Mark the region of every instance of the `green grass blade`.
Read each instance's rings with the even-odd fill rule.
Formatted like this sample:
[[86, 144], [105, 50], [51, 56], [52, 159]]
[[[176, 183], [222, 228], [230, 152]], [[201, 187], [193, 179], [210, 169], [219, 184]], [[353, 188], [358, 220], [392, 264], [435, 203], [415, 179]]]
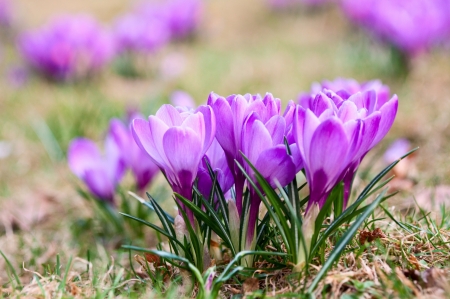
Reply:
[[380, 203], [382, 201], [387, 190], [384, 190], [368, 207], [356, 220], [342, 237], [340, 238], [332, 252], [330, 254], [327, 260], [318, 273], [312, 283], [308, 289], [308, 292], [311, 293], [314, 291], [320, 281], [332, 266], [339, 258], [341, 254], [352, 239], [356, 233], [358, 229], [362, 224], [370, 215]]
[[22, 288], [22, 285], [20, 280], [14, 268], [10, 262], [1, 250], [0, 249], [0, 253], [3, 257], [8, 266], [8, 267], [13, 275], [18, 287]]
[[254, 182], [250, 177], [243, 167], [236, 159], [235, 162], [256, 192], [264, 204], [266, 205], [267, 209], [278, 228], [286, 247], [287, 252], [291, 252], [292, 245], [293, 243], [292, 236], [290, 233], [290, 228], [287, 223], [286, 218], [286, 214], [282, 212], [281, 206], [284, 206], [275, 192], [262, 177], [244, 155], [242, 154], [244, 158], [252, 169], [255, 171], [255, 175], [258, 181], [266, 194], [267, 197], [264, 196]]

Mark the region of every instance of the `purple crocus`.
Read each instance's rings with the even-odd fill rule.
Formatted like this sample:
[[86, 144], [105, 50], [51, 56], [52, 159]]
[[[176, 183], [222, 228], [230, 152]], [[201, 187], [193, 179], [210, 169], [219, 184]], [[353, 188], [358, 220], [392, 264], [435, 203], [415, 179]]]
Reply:
[[166, 5], [166, 13], [168, 24], [172, 34], [172, 38], [180, 39], [185, 38], [193, 34], [197, 29], [201, 20], [203, 12], [203, 0], [169, 0]]
[[116, 21], [113, 32], [117, 50], [120, 53], [126, 52], [149, 53], [154, 53], [168, 43], [170, 36], [170, 31], [164, 19], [157, 17], [147, 17], [137, 13], [130, 13], [121, 17]]
[[168, 0], [164, 2], [154, 2], [150, 1], [138, 6], [135, 11], [145, 18], [150, 19], [162, 19], [169, 30], [172, 39], [183, 39], [193, 34], [197, 29], [203, 13], [203, 0]]
[[257, 114], [260, 121], [266, 123], [272, 116], [280, 114], [280, 99], [274, 97], [268, 93], [263, 98], [259, 95], [231, 95], [225, 98], [211, 92], [207, 104], [212, 107], [217, 119], [217, 131], [216, 136], [217, 140], [224, 150], [227, 160], [228, 165], [234, 175], [236, 198], [235, 196], [237, 211], [241, 217], [242, 211], [242, 200], [245, 181], [245, 177], [237, 166], [235, 160], [244, 165], [240, 151], [243, 151], [242, 138], [244, 124], [247, 117], [252, 113]]
[[[288, 154], [284, 141], [286, 125], [284, 117], [277, 115], [272, 116], [270, 119], [264, 122], [260, 120], [259, 116], [256, 112], [252, 112], [246, 119], [243, 128], [241, 137], [242, 141], [242, 152], [259, 172], [273, 188], [277, 188], [277, 184], [285, 186], [293, 180], [297, 171], [293, 157]], [[258, 218], [259, 208], [261, 200], [254, 189], [250, 186], [250, 207], [245, 248], [250, 250], [254, 249], [252, 245], [254, 241], [256, 225]], [[245, 163], [246, 172], [253, 178], [253, 181], [257, 182], [253, 171], [249, 165]], [[296, 144], [291, 147], [296, 151]]]
[[92, 194], [97, 198], [114, 205], [114, 197], [116, 186], [121, 179], [126, 169], [126, 165], [123, 159], [118, 145], [109, 133], [106, 138], [104, 146], [105, 150], [105, 154], [103, 156], [94, 142], [85, 138], [76, 138], [70, 143], [68, 153], [68, 164], [73, 173], [83, 180]]
[[348, 97], [342, 97], [329, 90], [325, 90], [308, 99], [304, 98], [302, 102], [296, 109], [294, 119], [294, 135], [305, 167], [305, 171], [310, 190], [310, 198], [307, 209], [308, 211], [316, 203], [321, 209], [333, 187], [340, 181], [344, 181], [344, 209], [347, 204], [352, 181], [355, 173], [361, 161], [368, 151], [376, 145], [388, 132], [394, 121], [398, 106], [398, 99], [395, 95], [388, 101], [378, 100], [377, 93], [373, 90], [357, 93]]
[[84, 78], [97, 72], [105, 66], [110, 60], [114, 53], [114, 45], [110, 34], [99, 25], [96, 20], [89, 16], [85, 15], [76, 15], [74, 16], [61, 16], [41, 28], [27, 32], [21, 35], [18, 42], [19, 49], [29, 65], [35, 70], [52, 79], [60, 81], [70, 81]]
[[429, 49], [432, 46], [448, 37], [449, 27], [449, 8], [448, 1], [444, 0], [398, 0], [394, 1], [390, 0], [342, 0], [342, 6], [345, 12], [353, 22], [364, 27], [379, 39], [392, 45], [409, 56], [414, 56]]
[[[131, 170], [134, 175], [138, 192], [143, 193], [148, 185], [159, 172], [159, 168], [148, 155], [148, 154], [139, 147], [135, 141], [132, 134], [131, 127], [126, 127], [124, 123], [117, 119], [112, 119], [110, 126], [110, 134], [118, 145], [121, 153], [122, 159]], [[139, 118], [140, 119], [144, 119], [138, 114], [131, 115], [131, 120]]]
[[[159, 167], [166, 177], [173, 190], [188, 199], [192, 199], [192, 186], [197, 175], [199, 163], [209, 148], [214, 139], [216, 128], [215, 114], [209, 106], [201, 106], [194, 111], [186, 109], [179, 109], [167, 104], [161, 107], [155, 114], [150, 116], [148, 122], [141, 119], [135, 119], [132, 125], [133, 135], [140, 148], [147, 152], [152, 159]], [[194, 219], [191, 211], [184, 209], [192, 225], [194, 224]]]

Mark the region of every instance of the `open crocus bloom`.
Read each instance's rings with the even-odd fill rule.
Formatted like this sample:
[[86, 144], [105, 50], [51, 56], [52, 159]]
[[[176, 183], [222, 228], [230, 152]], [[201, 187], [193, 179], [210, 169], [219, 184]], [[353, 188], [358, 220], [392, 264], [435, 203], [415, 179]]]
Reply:
[[207, 104], [212, 107], [217, 119], [217, 132], [216, 136], [217, 140], [222, 147], [225, 153], [229, 167], [233, 174], [235, 183], [236, 199], [236, 206], [240, 215], [242, 211], [242, 198], [245, 181], [245, 177], [235, 163], [235, 159], [243, 166], [243, 159], [240, 153], [243, 149], [242, 144], [242, 134], [244, 123], [249, 114], [253, 113], [257, 114], [259, 119], [264, 123], [268, 121], [272, 116], [280, 114], [280, 108], [281, 104], [280, 99], [274, 98], [271, 94], [267, 93], [264, 98], [259, 95], [231, 95], [225, 98], [211, 92]]
[[394, 121], [398, 106], [398, 100], [396, 95], [386, 102], [378, 101], [376, 92], [372, 90], [355, 94], [347, 98], [343, 98], [329, 90], [325, 90], [315, 96], [303, 101], [296, 109], [294, 119], [294, 136], [304, 163], [305, 171], [310, 190], [310, 198], [307, 210], [316, 203], [321, 209], [333, 187], [340, 181], [344, 181], [344, 208], [346, 207], [353, 177], [362, 159], [370, 149], [374, 147], [388, 132]]
[[[133, 136], [140, 148], [146, 152], [159, 167], [166, 177], [173, 190], [189, 200], [192, 196], [192, 187], [197, 174], [199, 163], [213, 141], [215, 135], [216, 127], [215, 117], [211, 107], [205, 106], [200, 106], [197, 110], [193, 111], [185, 109], [177, 109], [170, 105], [163, 105], [156, 113], [156, 115], [151, 115], [148, 122], [141, 119], [135, 119], [132, 124]], [[186, 210], [188, 216], [193, 225], [193, 216], [191, 211]]]
[[121, 157], [119, 148], [115, 141], [109, 135], [105, 142], [105, 155], [101, 154], [98, 148], [93, 141], [85, 138], [78, 138], [73, 140], [69, 146], [68, 155], [68, 160], [69, 166], [73, 173], [83, 180], [92, 194], [99, 199], [107, 202], [113, 205], [114, 201], [115, 188], [125, 172], [125, 164]]

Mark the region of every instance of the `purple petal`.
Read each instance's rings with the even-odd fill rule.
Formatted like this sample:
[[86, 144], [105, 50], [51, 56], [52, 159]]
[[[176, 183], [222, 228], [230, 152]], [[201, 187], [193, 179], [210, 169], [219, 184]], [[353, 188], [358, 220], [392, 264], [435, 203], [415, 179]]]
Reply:
[[98, 165], [102, 161], [102, 157], [98, 148], [93, 141], [85, 138], [76, 138], [70, 143], [68, 151], [68, 163], [70, 168], [74, 174], [81, 178], [83, 177], [86, 170], [90, 168], [94, 165]]
[[179, 186], [179, 187], [184, 188], [191, 186], [196, 176], [198, 166], [203, 155], [202, 153], [202, 143], [200, 138], [196, 132], [189, 128], [171, 127], [166, 133], [163, 138], [163, 144], [167, 158]]
[[394, 95], [386, 104], [382, 106], [380, 110], [381, 114], [381, 119], [378, 130], [377, 135], [371, 145], [370, 148], [372, 148], [387, 134], [391, 127], [395, 119], [397, 113], [398, 107], [398, 99], [396, 95]]
[[[134, 139], [138, 146], [149, 155], [158, 166], [164, 169], [167, 165], [165, 157], [162, 156], [158, 150], [158, 147], [155, 141], [159, 139], [159, 143], [162, 143], [162, 138], [167, 130], [169, 128], [162, 121], [156, 118], [151, 116], [148, 122], [141, 119], [137, 119], [133, 120], [132, 127], [132, 131]], [[153, 125], [153, 130], [156, 134], [152, 136], [152, 131], [150, 127], [151, 122]], [[161, 147], [161, 145], [158, 146]]]
[[272, 187], [276, 187], [275, 181], [277, 180], [281, 186], [285, 186], [291, 182], [294, 178], [296, 174], [295, 164], [292, 157], [287, 154], [286, 149], [284, 145], [281, 145], [268, 149], [262, 152], [254, 165], [264, 178], [270, 183]]
[[168, 126], [180, 126], [183, 120], [180, 115], [180, 114], [176, 108], [171, 105], [165, 104], [164, 103], [158, 110], [155, 115], [155, 116], [161, 120]]
[[242, 136], [242, 141], [244, 153], [251, 162], [254, 165], [262, 151], [272, 146], [272, 139], [268, 131], [264, 125], [261, 121], [257, 119], [255, 114], [251, 114], [247, 120], [245, 124], [244, 133]]
[[237, 145], [235, 141], [235, 134], [233, 121], [232, 112], [230, 105], [226, 99], [221, 97], [216, 99], [211, 105], [215, 115], [216, 119], [216, 128], [217, 132], [216, 137], [218, 141], [222, 147], [225, 151], [234, 155], [237, 150]]
[[84, 179], [90, 191], [97, 197], [101, 199], [106, 200], [112, 202], [115, 190], [115, 186], [108, 177], [108, 173], [103, 169], [90, 169], [85, 172]]
[[310, 184], [316, 184], [316, 180], [326, 180], [325, 188], [331, 189], [336, 182], [334, 182], [346, 166], [341, 164], [345, 163], [346, 157], [349, 147], [347, 137], [342, 124], [337, 118], [330, 118], [317, 127], [311, 140], [309, 159], [308, 163], [313, 180]]
[[266, 128], [270, 135], [272, 139], [272, 144], [270, 145], [276, 146], [276, 145], [284, 143], [285, 129], [286, 125], [285, 120], [282, 116], [276, 115], [269, 119], [269, 120], [265, 125]]
[[215, 138], [216, 132], [216, 117], [212, 107], [204, 105], [202, 105], [196, 110], [201, 113], [202, 113], [204, 119], [205, 131], [203, 149], [205, 153], [211, 145]]

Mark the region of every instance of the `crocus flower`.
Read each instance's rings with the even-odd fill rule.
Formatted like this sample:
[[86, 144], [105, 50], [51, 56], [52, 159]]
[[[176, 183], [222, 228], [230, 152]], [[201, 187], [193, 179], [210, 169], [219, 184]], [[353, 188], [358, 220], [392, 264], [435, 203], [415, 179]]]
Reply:
[[197, 29], [202, 17], [203, 9], [203, 4], [202, 0], [168, 0], [164, 2], [147, 2], [137, 7], [135, 11], [145, 18], [152, 19], [157, 18], [163, 20], [167, 27], [169, 28], [170, 34], [173, 39], [181, 39], [193, 34]]
[[398, 105], [398, 100], [396, 95], [386, 102], [378, 101], [377, 94], [374, 90], [359, 92], [345, 99], [330, 90], [325, 90], [314, 97], [304, 101], [296, 109], [294, 119], [294, 135], [305, 167], [305, 171], [310, 190], [310, 198], [307, 209], [316, 203], [321, 209], [333, 187], [340, 181], [344, 181], [344, 208], [346, 207], [353, 177], [361, 161], [368, 151], [376, 145], [388, 132], [394, 121]]
[[[252, 112], [246, 119], [243, 127], [241, 139], [242, 139], [242, 152], [259, 172], [273, 188], [276, 188], [278, 182], [281, 186], [285, 186], [293, 180], [296, 174], [296, 165], [292, 156], [288, 154], [284, 141], [286, 124], [285, 119], [279, 115], [275, 115], [265, 122], [261, 121], [257, 112]], [[250, 188], [250, 206], [246, 240], [246, 249], [252, 250], [252, 243], [254, 242], [255, 232], [261, 200], [253, 188]], [[253, 178], [253, 181], [257, 182], [253, 171], [249, 165], [245, 163], [246, 172]], [[295, 150], [296, 144], [291, 147]]]
[[409, 56], [413, 56], [427, 50], [432, 46], [448, 36], [449, 24], [448, 20], [449, 16], [449, 8], [448, 1], [444, 0], [436, 0], [432, 1], [424, 0], [398, 0], [394, 1], [390, 0], [343, 0], [342, 5], [344, 10], [351, 20], [364, 27], [379, 39], [389, 43], [401, 51]]
[[[137, 190], [142, 193], [149, 184], [159, 172], [159, 168], [148, 155], [148, 154], [139, 147], [135, 141], [132, 134], [131, 127], [127, 127], [123, 122], [117, 119], [112, 119], [110, 126], [110, 134], [117, 144], [118, 144], [123, 161], [125, 160], [126, 166], [130, 168], [135, 178]], [[130, 119], [134, 119], [138, 118], [143, 119], [139, 114], [133, 114]]]
[[211, 192], [212, 187], [213, 183], [208, 168], [207, 164], [208, 162], [212, 170], [216, 174], [217, 182], [220, 187], [222, 192], [226, 194], [234, 184], [234, 179], [231, 171], [228, 165], [227, 160], [225, 154], [223, 150], [215, 138], [214, 140], [204, 157], [199, 165], [198, 174], [197, 173], [198, 180], [197, 184], [199, 190], [205, 198], [208, 198]]
[[85, 138], [76, 138], [70, 143], [68, 153], [68, 164], [73, 173], [85, 182], [89, 190], [97, 199], [105, 201], [114, 205], [114, 197], [116, 186], [123, 176], [126, 166], [124, 162], [118, 145], [112, 136], [108, 134], [105, 143], [105, 153], [103, 156], [94, 142]]
[[202, 17], [203, 9], [203, 0], [168, 0], [166, 10], [168, 24], [172, 33], [172, 37], [177, 39], [184, 38], [188, 36], [193, 34], [197, 29]]
[[242, 165], [244, 165], [240, 151], [243, 151], [242, 138], [242, 133], [245, 120], [251, 113], [255, 113], [259, 116], [259, 120], [265, 123], [273, 116], [280, 114], [280, 99], [274, 97], [269, 93], [263, 98], [259, 95], [231, 95], [225, 98], [211, 92], [207, 104], [212, 107], [217, 119], [217, 131], [216, 136], [217, 140], [223, 149], [226, 156], [228, 165], [234, 176], [236, 196], [236, 207], [240, 216], [242, 212], [242, 198], [245, 181], [245, 177], [235, 163], [235, 159]]
[[[156, 115], [151, 115], [148, 122], [141, 119], [135, 119], [132, 125], [133, 135], [140, 148], [147, 152], [152, 159], [159, 167], [166, 177], [173, 190], [188, 199], [192, 199], [192, 187], [197, 174], [199, 164], [208, 149], [213, 141], [216, 130], [216, 125], [215, 116], [211, 108], [207, 106], [201, 106], [194, 111], [183, 109], [178, 110], [174, 107], [166, 104], [161, 107], [156, 113]], [[194, 223], [193, 213], [189, 210], [185, 210], [193, 226]]]
[[119, 18], [116, 22], [114, 28], [114, 38], [116, 43], [117, 51], [120, 53], [126, 52], [149, 53], [154, 53], [168, 43], [170, 36], [170, 31], [167, 24], [162, 18], [154, 17], [150, 18], [137, 13], [129, 13]]
[[76, 80], [96, 73], [108, 63], [114, 54], [114, 45], [110, 34], [99, 25], [96, 20], [89, 16], [83, 15], [77, 15], [75, 16], [63, 16], [58, 18], [41, 28], [27, 32], [20, 36], [18, 44], [20, 51], [30, 66], [35, 70], [46, 76], [55, 80], [64, 81]]

